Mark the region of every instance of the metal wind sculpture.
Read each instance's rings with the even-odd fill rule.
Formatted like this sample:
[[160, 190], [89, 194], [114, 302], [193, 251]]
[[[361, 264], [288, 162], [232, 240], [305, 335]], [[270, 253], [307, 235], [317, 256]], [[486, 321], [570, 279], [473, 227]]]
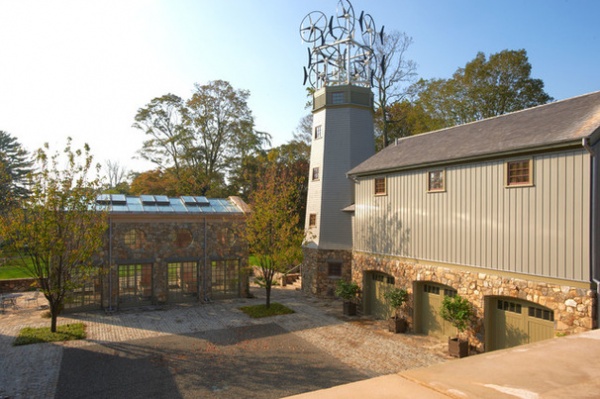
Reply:
[[[300, 35], [303, 41], [312, 45], [308, 49], [308, 64], [304, 69], [304, 85], [308, 81], [311, 86], [316, 89], [326, 86], [345, 85], [354, 85], [371, 87], [376, 66], [375, 57], [373, 46], [378, 38], [383, 42], [383, 27], [378, 34], [372, 16], [362, 11], [357, 20], [355, 16], [353, 7], [348, 0], [339, 0], [335, 16], [328, 17], [320, 11], [314, 11], [306, 15], [302, 21], [300, 28]], [[384, 66], [384, 59], [380, 64]]]

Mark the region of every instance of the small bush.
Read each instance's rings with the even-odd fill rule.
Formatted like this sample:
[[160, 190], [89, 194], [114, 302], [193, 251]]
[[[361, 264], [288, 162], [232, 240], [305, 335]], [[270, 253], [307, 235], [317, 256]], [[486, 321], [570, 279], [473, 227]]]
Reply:
[[290, 314], [295, 313], [294, 311], [281, 304], [277, 303], [271, 303], [268, 309], [265, 304], [259, 305], [242, 307], [239, 309], [249, 316], [253, 318], [260, 318], [273, 316], [278, 315]]
[[76, 323], [74, 324], [61, 325], [57, 327], [57, 332], [53, 334], [50, 330], [50, 327], [36, 328], [26, 327], [22, 329], [12, 345], [14, 346], [25, 345], [38, 343], [51, 342], [59, 342], [63, 341], [85, 339], [86, 337], [86, 326], [82, 323]]

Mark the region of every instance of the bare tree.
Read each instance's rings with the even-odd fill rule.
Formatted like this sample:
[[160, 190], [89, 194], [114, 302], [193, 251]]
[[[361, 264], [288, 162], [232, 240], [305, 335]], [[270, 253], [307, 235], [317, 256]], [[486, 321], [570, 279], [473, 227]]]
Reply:
[[108, 180], [108, 184], [110, 188], [114, 188], [123, 182], [128, 172], [118, 161], [114, 161], [108, 160], [106, 163], [106, 170], [107, 168], [106, 176]]
[[389, 117], [388, 109], [390, 105], [405, 98], [407, 94], [408, 84], [412, 82], [416, 76], [416, 64], [413, 60], [407, 59], [407, 54], [408, 49], [412, 43], [412, 38], [407, 35], [403, 32], [393, 31], [389, 33], [383, 33], [383, 40], [376, 42], [374, 51], [379, 64], [373, 79], [373, 85], [376, 90], [376, 95], [375, 104], [377, 112], [377, 116], [380, 120], [378, 124], [384, 139], [383, 144], [384, 148], [388, 143], [388, 126], [390, 122]]

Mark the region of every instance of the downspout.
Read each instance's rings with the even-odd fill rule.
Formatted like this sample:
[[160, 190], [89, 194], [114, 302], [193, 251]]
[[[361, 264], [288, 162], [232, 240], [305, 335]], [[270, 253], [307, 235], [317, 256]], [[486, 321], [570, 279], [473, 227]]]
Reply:
[[589, 152], [592, 161], [591, 166], [591, 180], [592, 184], [591, 191], [591, 206], [590, 213], [591, 211], [590, 224], [590, 254], [591, 258], [590, 263], [592, 281], [596, 284], [596, 313], [595, 328], [598, 328], [598, 323], [600, 323], [600, 283], [599, 276], [596, 275], [597, 271], [597, 256], [596, 233], [597, 228], [595, 228], [597, 192], [597, 180], [598, 176], [596, 176], [597, 168], [597, 158], [595, 153], [589, 143], [589, 138], [582, 138], [582, 146]]
[[109, 269], [109, 290], [108, 307], [108, 311], [112, 313], [112, 262], [112, 220], [109, 214], [109, 263], [108, 261]]
[[209, 302], [210, 300], [207, 293], [207, 269], [208, 265], [207, 260], [208, 260], [207, 251], [207, 220], [205, 216], [204, 221], [204, 246], [203, 250], [204, 254], [203, 280], [203, 290], [204, 302]]

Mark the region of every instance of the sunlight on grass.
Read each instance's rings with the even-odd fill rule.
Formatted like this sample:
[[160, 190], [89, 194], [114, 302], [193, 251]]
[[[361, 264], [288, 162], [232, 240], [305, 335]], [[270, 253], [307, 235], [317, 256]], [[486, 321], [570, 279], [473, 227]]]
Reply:
[[71, 340], [86, 339], [86, 326], [82, 323], [76, 323], [74, 324], [61, 325], [57, 327], [57, 332], [52, 334], [49, 327], [35, 328], [27, 327], [23, 328], [15, 340], [13, 346], [25, 345], [38, 343], [51, 342], [59, 342]]
[[242, 307], [240, 308], [244, 313], [253, 318], [257, 318], [268, 317], [278, 315], [290, 314], [295, 313], [294, 311], [281, 304], [277, 303], [271, 303], [270, 308], [267, 309], [265, 304], [259, 305]]

